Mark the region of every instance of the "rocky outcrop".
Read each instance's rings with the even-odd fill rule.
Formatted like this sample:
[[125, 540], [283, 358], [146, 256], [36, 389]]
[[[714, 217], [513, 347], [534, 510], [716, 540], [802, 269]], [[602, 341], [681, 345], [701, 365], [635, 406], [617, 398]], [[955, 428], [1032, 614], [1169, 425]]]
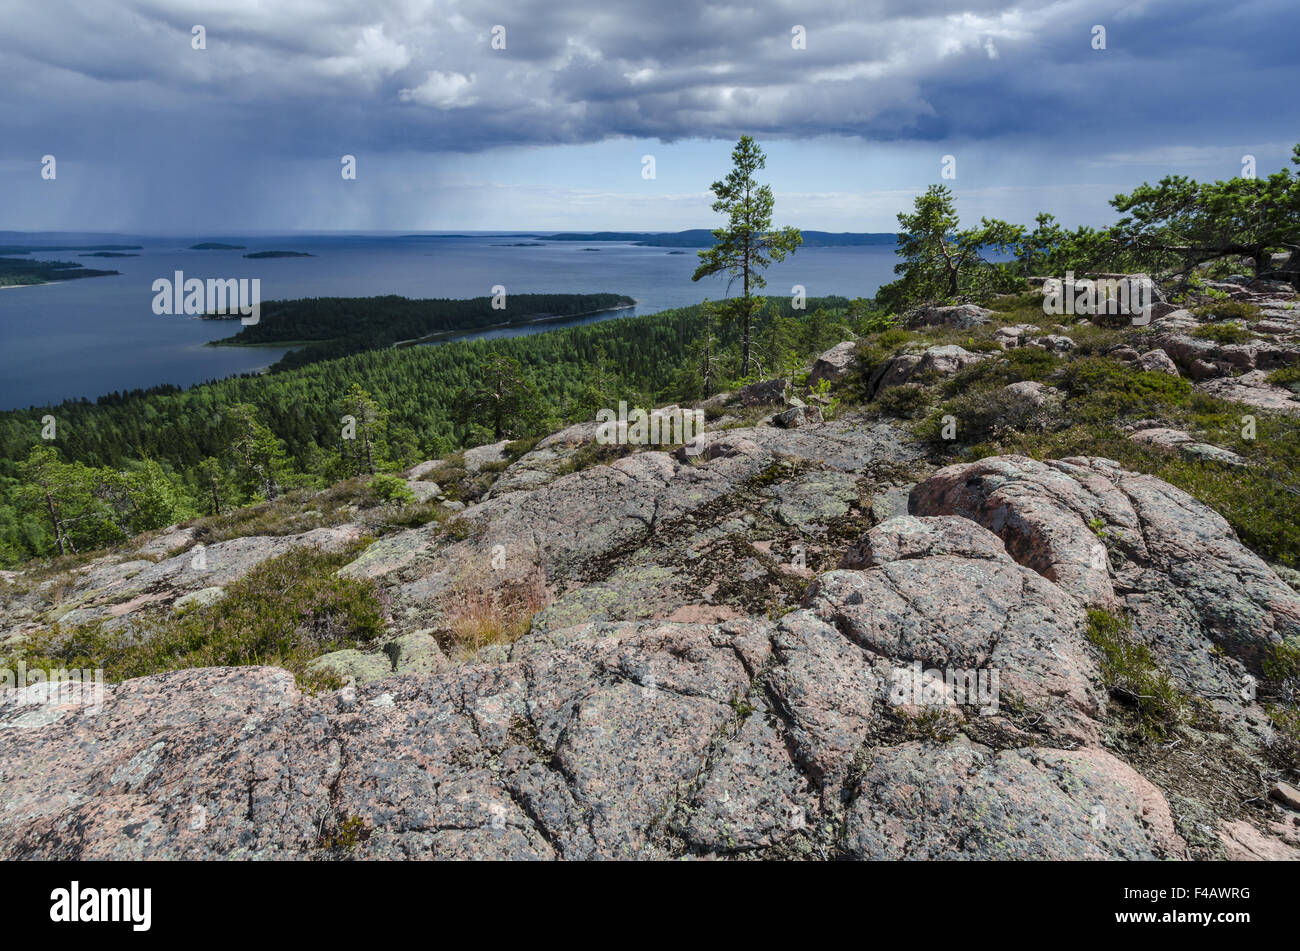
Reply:
[[931, 346], [920, 352], [902, 352], [885, 361], [876, 369], [868, 383], [868, 391], [873, 399], [886, 389], [915, 380], [930, 379], [952, 375], [969, 366], [989, 358], [988, 353], [974, 353], [956, 345]]
[[1234, 466], [1247, 466], [1246, 460], [1237, 453], [1206, 443], [1198, 441], [1189, 433], [1164, 427], [1139, 428], [1129, 435], [1130, 440], [1165, 450], [1177, 450], [1188, 456], [1206, 461], [1212, 461]]
[[[1297, 851], [1293, 790], [1266, 769], [1269, 722], [1248, 687], [1279, 643], [1300, 644], [1300, 594], [1239, 541], [1224, 519], [1172, 485], [1101, 458], [996, 456], [941, 468], [909, 431], [868, 411], [805, 405], [780, 378], [709, 400], [710, 430], [689, 446], [594, 447], [596, 423], [581, 423], [542, 439], [521, 455], [503, 442], [409, 469], [406, 484], [442, 511], [419, 528], [389, 528], [340, 572], [375, 583], [387, 613], [380, 649], [337, 650], [312, 660], [308, 671], [345, 680], [344, 689], [303, 692], [287, 672], [262, 666], [177, 671], [111, 685], [93, 704], [47, 684], [0, 692], [0, 858], [669, 858], [1044, 859], [1289, 858]], [[254, 565], [298, 545], [355, 546], [368, 527], [359, 524], [195, 546], [195, 530], [178, 527], [54, 580], [0, 574], [11, 639], [48, 623], [208, 610]], [[1099, 608], [1128, 619], [1133, 638], [1197, 705], [1199, 720], [1155, 752], [1130, 738], [1131, 698], [1112, 690], [1104, 655], [1090, 639]], [[903, 350], [876, 367], [866, 391], [934, 384], [1014, 347], [1042, 346], [1068, 361], [1073, 341], [1025, 324], [979, 335], [978, 352], [951, 345]], [[526, 585], [542, 592], [530, 621], [479, 650], [447, 639], [463, 592]], [[1167, 305], [1157, 327], [1099, 347], [1087, 329], [1078, 349], [1150, 371], [1179, 373], [1171, 357], [1149, 341], [1188, 336], [1203, 320]], [[1248, 461], [1156, 419], [1125, 426], [1136, 444], [1235, 466]], [[1070, 407], [1052, 384], [1022, 380], [987, 392], [1022, 419], [1056, 419]], [[844, 382], [856, 369], [856, 346], [846, 342], [821, 355], [807, 382]], [[1277, 391], [1255, 371], [1202, 379], [1200, 389]], [[968, 306], [937, 308], [924, 325], [952, 327], [987, 316]], [[1255, 359], [1291, 345], [1282, 339], [1249, 345]], [[1210, 365], [1236, 350], [1198, 348], [1195, 359]], [[434, 476], [465, 499], [454, 514]]]
[[903, 325], [910, 329], [933, 326], [953, 327], [959, 329], [967, 329], [987, 325], [994, 313], [990, 310], [969, 303], [954, 305], [927, 305], [908, 312], [903, 318]]
[[1300, 416], [1300, 396], [1287, 388], [1269, 383], [1267, 372], [1256, 370], [1236, 377], [1224, 377], [1206, 380], [1195, 387], [1208, 395], [1262, 409]]
[[132, 554], [137, 557], [114, 554], [99, 557], [65, 574], [51, 577], [6, 600], [0, 628], [0, 641], [15, 641], [36, 628], [57, 622], [64, 626], [103, 622], [109, 630], [124, 624], [139, 611], [174, 606], [182, 610], [215, 600], [224, 594], [224, 587], [239, 579], [261, 563], [298, 547], [312, 547], [327, 551], [339, 551], [358, 541], [363, 533], [358, 525], [349, 524], [280, 536], [245, 536], [207, 544], [195, 542], [192, 530], [165, 531]]
[[1182, 491], [1153, 477], [1125, 471], [1109, 460], [1082, 457], [1045, 463], [1010, 455], [944, 469], [912, 491], [909, 508], [915, 515], [961, 515], [996, 532], [1016, 561], [1049, 578], [1083, 604], [1128, 611], [1154, 653], [1187, 684], [1205, 695], [1232, 694], [1241, 686], [1245, 669], [1259, 675], [1263, 660], [1281, 640], [1300, 637], [1300, 598], [1260, 559], [1243, 546], [1223, 518]]
[[[814, 573], [798, 608], [773, 617], [698, 602], [695, 618], [665, 616], [690, 599], [700, 561], [713, 560], [747, 517], [834, 545], [832, 529], [861, 512], [862, 474], [888, 457], [898, 432], [840, 420], [809, 429], [754, 428], [711, 433], [699, 457], [647, 451], [469, 506], [465, 538], [419, 528], [375, 543], [347, 572], [380, 578], [401, 610], [433, 605], [440, 581], [504, 543], [512, 563], [543, 570], [559, 596], [495, 662], [450, 663], [424, 629], [403, 634], [402, 651], [328, 654], [319, 663], [352, 674], [356, 685], [314, 696], [300, 692], [287, 672], [261, 667], [182, 670], [110, 686], [96, 708], [78, 704], [47, 685], [0, 693], [0, 780], [7, 794], [0, 820], [0, 855], [9, 858], [666, 858], [680, 856], [907, 858], [1180, 858], [1191, 848], [1165, 792], [1106, 746], [1108, 699], [1086, 631], [1089, 605], [1128, 609], [1141, 636], [1189, 689], [1216, 697], [1280, 638], [1300, 637], [1300, 597], [1241, 545], [1221, 518], [1168, 484], [1091, 457], [1043, 463], [1010, 455], [942, 469], [911, 489], [908, 514], [895, 514], [840, 544], [838, 559]], [[1233, 813], [1224, 815], [1222, 838], [1196, 847], [1279, 858], [1287, 847]], [[1248, 720], [1246, 704], [1218, 700], [1221, 716]], [[760, 570], [775, 543], [744, 543]]]

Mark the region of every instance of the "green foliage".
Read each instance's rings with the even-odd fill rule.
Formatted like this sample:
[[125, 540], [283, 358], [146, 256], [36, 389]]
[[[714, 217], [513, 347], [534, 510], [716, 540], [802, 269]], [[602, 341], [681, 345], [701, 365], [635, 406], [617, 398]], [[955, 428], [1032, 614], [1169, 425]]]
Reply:
[[125, 471], [63, 462], [55, 448], [43, 444], [32, 447], [25, 462], [18, 466], [18, 474], [22, 481], [16, 488], [15, 497], [19, 508], [30, 516], [43, 520], [61, 554], [116, 544], [137, 533], [167, 523], [184, 511], [181, 499], [174, 485], [156, 462], [132, 462]]
[[1267, 380], [1271, 384], [1288, 388], [1294, 392], [1300, 393], [1300, 364], [1295, 364], [1273, 371], [1268, 375]]
[[492, 354], [481, 371], [482, 376], [460, 391], [456, 400], [460, 422], [471, 427], [483, 427], [482, 431], [496, 441], [509, 437], [515, 438], [529, 431], [531, 423], [535, 423], [539, 399], [536, 390], [526, 378], [520, 361], [503, 354]]
[[1003, 266], [989, 261], [983, 255], [990, 249], [1009, 251], [1023, 239], [1023, 228], [995, 219], [982, 219], [980, 227], [960, 230], [951, 191], [944, 185], [931, 185], [924, 194], [915, 198], [914, 213], [898, 213], [900, 230], [897, 252], [903, 259], [894, 269], [901, 279], [880, 289], [876, 299], [890, 309], [901, 310], [913, 304], [951, 300], [962, 294], [976, 295], [1009, 290], [1023, 284]]
[[1218, 324], [1204, 324], [1192, 331], [1192, 336], [1201, 339], [1207, 339], [1222, 344], [1237, 344], [1249, 342], [1255, 337], [1249, 330], [1234, 322], [1229, 322]]
[[771, 230], [774, 199], [770, 186], [756, 183], [755, 174], [766, 166], [765, 154], [750, 136], [742, 135], [732, 153], [733, 167], [725, 179], [714, 182], [711, 187], [716, 198], [712, 210], [728, 215], [727, 225], [712, 232], [716, 243], [713, 247], [697, 252], [701, 261], [691, 279], [696, 282], [705, 276], [721, 273], [742, 281], [742, 296], [728, 303], [726, 314], [743, 325], [741, 376], [746, 377], [750, 373], [751, 323], [759, 302], [752, 292], [767, 285], [761, 271], [773, 261], [781, 261], [801, 245], [802, 237], [798, 229], [787, 227], [775, 232]]
[[368, 489], [373, 496], [384, 503], [397, 504], [410, 504], [416, 502], [416, 497], [404, 480], [397, 476], [388, 474], [379, 474], [369, 480]]
[[931, 395], [923, 385], [907, 383], [885, 389], [876, 399], [876, 404], [881, 411], [890, 415], [905, 418], [913, 418], [924, 412], [930, 405]]
[[137, 619], [123, 629], [109, 631], [97, 624], [62, 630], [56, 625], [24, 642], [8, 661], [25, 660], [29, 668], [104, 668], [106, 680], [117, 681], [178, 669], [213, 666], [272, 665], [304, 676], [308, 662], [321, 654], [370, 642], [383, 631], [386, 612], [380, 589], [371, 581], [338, 577], [336, 570], [354, 558], [359, 546], [331, 554], [303, 546], [257, 565], [242, 578], [228, 585], [223, 600], [174, 616]]
[[[1062, 229], [1050, 214], [1039, 214], [1036, 229], [1022, 237], [1015, 250], [1020, 273], [1060, 275], [1070, 269], [1081, 275], [1090, 272], [1146, 272], [1158, 277], [1190, 273], [1199, 266], [1232, 258], [1251, 258], [1257, 275], [1300, 282], [1300, 177], [1286, 169], [1264, 178], [1240, 178], [1201, 184], [1183, 176], [1167, 176], [1154, 185], [1144, 183], [1129, 193], [1117, 195], [1110, 203], [1122, 216], [1114, 226], [1102, 229], [1081, 227], [1072, 232]], [[1272, 250], [1290, 250], [1290, 258], [1280, 269], [1269, 264]], [[1293, 149], [1293, 163], [1300, 164], [1300, 147]]]
[[[616, 406], [619, 398], [643, 407], [700, 398], [698, 344], [706, 319], [703, 306], [507, 339], [466, 341], [359, 354], [290, 371], [233, 378], [185, 389], [169, 386], [46, 407], [0, 413], [0, 565], [60, 551], [47, 508], [25, 488], [20, 463], [36, 445], [56, 449], [60, 463], [133, 474], [149, 459], [174, 488], [177, 509], [169, 515], [152, 506], [155, 517], [127, 520], [118, 530], [86, 517], [70, 526], [71, 551], [119, 543], [126, 535], [199, 514], [229, 516], [239, 508], [300, 488], [332, 483], [358, 468], [356, 453], [344, 456], [340, 416], [357, 393], [379, 407], [383, 425], [377, 429], [375, 471], [445, 456], [459, 447], [494, 441], [494, 420], [481, 404], [465, 414], [460, 395], [476, 389], [481, 397], [495, 357], [512, 359], [526, 388], [511, 402], [521, 410], [518, 418], [502, 419], [502, 432], [533, 438], [556, 430], [567, 422], [592, 419], [598, 406]], [[769, 300], [755, 328], [761, 336], [770, 320], [795, 321], [781, 336], [805, 361], [876, 318], [861, 303], [838, 298], [808, 299], [808, 311], [794, 311], [787, 296]], [[742, 338], [736, 325], [714, 327], [714, 389], [732, 386], [737, 375]], [[56, 416], [59, 438], [52, 446], [40, 438], [42, 416]], [[89, 506], [79, 478], [67, 489]]]
[[1158, 670], [1148, 647], [1135, 638], [1128, 621], [1101, 610], [1088, 610], [1086, 638], [1100, 651], [1100, 670], [1103, 681], [1111, 693], [1132, 705], [1138, 714], [1139, 734], [1147, 740], [1165, 740], [1186, 719], [1188, 702], [1186, 695], [1171, 682], [1166, 674]]
[[1263, 313], [1257, 305], [1244, 301], [1237, 301], [1229, 299], [1212, 301], [1190, 309], [1193, 315], [1204, 320], [1232, 320], [1242, 322], [1253, 322], [1262, 319]]
[[[1285, 169], [1264, 178], [1238, 178], [1210, 183], [1198, 183], [1184, 176], [1167, 176], [1154, 186], [1145, 183], [1127, 195], [1117, 195], [1111, 204], [1124, 215], [1109, 233], [1113, 241], [1133, 252], [1154, 271], [1183, 274], [1200, 263], [1235, 255], [1253, 258], [1257, 276], [1275, 274], [1269, 262], [1272, 250], [1284, 248], [1294, 251], [1300, 243], [1300, 177]], [[1300, 165], [1300, 144], [1293, 151], [1293, 162]]]
[[1157, 371], [1145, 371], [1119, 361], [1101, 357], [1085, 357], [1070, 362], [1063, 373], [1061, 385], [1068, 395], [1071, 418], [1079, 422], [1112, 422], [1118, 419], [1158, 416], [1164, 409], [1186, 405], [1192, 391], [1190, 381]]
[[357, 848], [370, 834], [361, 816], [351, 815], [342, 820], [334, 831], [327, 834], [323, 832], [320, 838], [320, 847], [326, 851], [347, 854], [354, 852]]

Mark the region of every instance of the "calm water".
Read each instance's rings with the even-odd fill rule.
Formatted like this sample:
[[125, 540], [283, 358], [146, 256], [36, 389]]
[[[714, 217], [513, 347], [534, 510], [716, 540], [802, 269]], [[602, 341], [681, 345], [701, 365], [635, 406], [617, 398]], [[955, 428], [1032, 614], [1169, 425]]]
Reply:
[[[81, 279], [46, 286], [0, 289], [0, 409], [40, 405], [166, 383], [187, 385], [267, 367], [283, 354], [282, 348], [213, 348], [203, 344], [238, 332], [239, 321], [210, 321], [152, 314], [153, 281], [183, 270], [186, 278], [261, 278], [262, 301], [315, 296], [368, 296], [395, 294], [411, 297], [465, 298], [490, 295], [493, 284], [503, 284], [509, 293], [623, 293], [639, 301], [637, 307], [613, 316], [650, 313], [727, 296], [725, 279], [689, 280], [698, 261], [695, 252], [608, 243], [550, 242], [541, 247], [500, 246], [534, 238], [517, 235], [434, 237], [292, 235], [280, 237], [197, 236], [177, 237], [26, 235], [0, 235], [0, 244], [140, 244], [139, 258], [80, 258], [77, 252], [32, 253], [32, 260], [77, 260], [86, 267], [121, 271], [118, 276]], [[768, 293], [785, 294], [795, 283], [805, 285], [808, 295], [870, 296], [891, 277], [896, 257], [889, 247], [807, 248], [768, 270]], [[515, 335], [611, 318], [605, 315], [539, 327], [491, 331], [480, 336]], [[242, 254], [260, 250], [308, 251], [315, 257], [248, 260]], [[188, 246], [207, 241], [247, 246], [247, 251], [190, 251]]]

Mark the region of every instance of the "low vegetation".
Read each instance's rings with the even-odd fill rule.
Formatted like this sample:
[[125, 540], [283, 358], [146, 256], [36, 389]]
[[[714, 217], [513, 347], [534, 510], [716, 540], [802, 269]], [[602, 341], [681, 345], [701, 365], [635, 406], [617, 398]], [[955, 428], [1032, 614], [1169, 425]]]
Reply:
[[136, 618], [117, 629], [101, 623], [64, 628], [56, 624], [18, 646], [4, 663], [11, 667], [21, 658], [29, 669], [102, 668], [108, 681], [112, 682], [174, 670], [204, 666], [273, 665], [292, 671], [307, 686], [329, 686], [320, 676], [307, 672], [308, 662], [323, 653], [370, 644], [383, 632], [387, 613], [384, 592], [372, 582], [338, 577], [335, 571], [353, 559], [362, 544], [333, 554], [302, 546], [264, 562], [227, 587], [222, 600], [189, 610]]
[[1100, 651], [1100, 671], [1104, 684], [1112, 694], [1133, 708], [1137, 712], [1139, 732], [1146, 740], [1167, 740], [1188, 715], [1188, 698], [1156, 665], [1147, 646], [1136, 639], [1128, 621], [1104, 611], [1090, 610], [1087, 617], [1087, 640]]

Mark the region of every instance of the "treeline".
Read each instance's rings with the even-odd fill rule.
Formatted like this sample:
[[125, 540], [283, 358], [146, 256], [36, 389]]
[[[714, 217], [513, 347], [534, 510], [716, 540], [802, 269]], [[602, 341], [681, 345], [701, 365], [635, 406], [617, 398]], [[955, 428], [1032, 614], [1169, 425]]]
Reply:
[[[515, 338], [450, 342], [436, 346], [370, 351], [274, 374], [237, 377], [180, 390], [170, 387], [0, 414], [0, 562], [7, 565], [58, 552], [62, 543], [76, 550], [114, 543], [140, 530], [270, 497], [297, 485], [322, 485], [348, 475], [394, 469], [498, 438], [542, 435], [624, 400], [645, 407], [702, 398], [739, 381], [740, 331], [717, 319], [714, 305], [705, 304], [646, 316], [622, 319]], [[865, 303], [838, 298], [809, 299], [806, 310], [793, 310], [789, 298], [766, 299], [755, 322], [753, 377], [790, 370], [872, 319]], [[346, 417], [352, 417], [353, 436], [345, 438]], [[51, 422], [54, 439], [41, 438]]]
[[[640, 246], [686, 248], [707, 248], [713, 245], [715, 238], [710, 229], [692, 229], [674, 233], [619, 232], [561, 233], [545, 236], [546, 241], [617, 242], [630, 242]], [[898, 238], [894, 233], [835, 233], [811, 230], [801, 230], [804, 247], [883, 246], [893, 246]]]
[[627, 296], [610, 293], [591, 294], [529, 294], [505, 295], [501, 307], [494, 309], [491, 296], [462, 300], [438, 299], [410, 299], [394, 295], [368, 298], [313, 298], [265, 303], [259, 322], [220, 342], [229, 345], [256, 345], [313, 341], [282, 358], [272, 369], [281, 371], [441, 333], [477, 330], [506, 323], [524, 322], [551, 317], [567, 317], [631, 306], [636, 302]]
[[[1258, 278], [1286, 281], [1300, 286], [1300, 176], [1285, 168], [1265, 177], [1235, 177], [1224, 181], [1200, 182], [1176, 174], [1116, 196], [1109, 203], [1121, 216], [1112, 226], [1065, 228], [1049, 213], [1039, 213], [1032, 228], [984, 217], [978, 226], [962, 228], [956, 212], [953, 193], [945, 186], [933, 185], [915, 200], [912, 213], [900, 213], [898, 280], [879, 289], [875, 300], [895, 311], [925, 301], [973, 299], [989, 293], [1016, 289], [1025, 275], [1061, 276], [1068, 270], [1081, 274], [1144, 272], [1159, 280], [1184, 279], [1199, 267], [1247, 267]], [[1292, 163], [1300, 167], [1300, 144], [1292, 151]], [[995, 261], [989, 252], [998, 252], [1004, 259]]]

